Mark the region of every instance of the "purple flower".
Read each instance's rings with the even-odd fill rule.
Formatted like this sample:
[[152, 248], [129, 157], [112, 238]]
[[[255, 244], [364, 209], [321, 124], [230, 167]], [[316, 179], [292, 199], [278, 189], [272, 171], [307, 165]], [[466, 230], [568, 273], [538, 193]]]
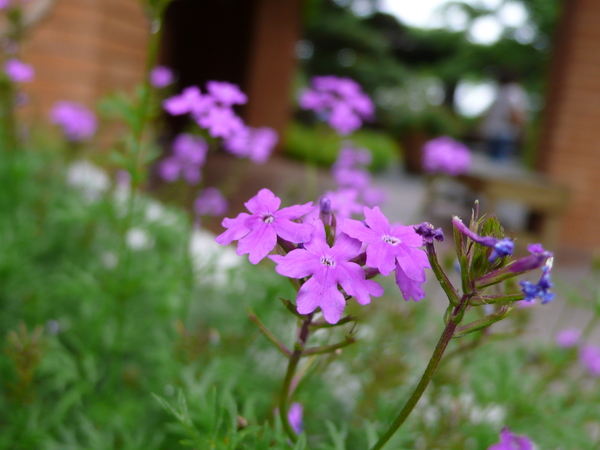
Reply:
[[77, 142], [91, 138], [95, 133], [97, 129], [97, 120], [95, 114], [85, 106], [76, 102], [62, 101], [55, 103], [50, 113], [51, 119], [53, 123], [61, 126], [68, 141]]
[[309, 240], [314, 229], [313, 225], [293, 222], [313, 209], [312, 202], [302, 205], [296, 205], [278, 210], [282, 201], [267, 189], [261, 189], [257, 195], [244, 204], [251, 214], [241, 213], [234, 219], [225, 218], [221, 224], [228, 230], [216, 237], [216, 242], [224, 246], [235, 240], [239, 241], [237, 251], [237, 255], [249, 254], [250, 263], [256, 264], [266, 256], [276, 245], [278, 236], [287, 241], [294, 243], [301, 243]]
[[151, 70], [149, 74], [149, 78], [151, 85], [156, 88], [161, 89], [168, 86], [173, 83], [174, 79], [173, 73], [171, 69], [165, 66], [156, 66]]
[[581, 365], [588, 370], [591, 375], [595, 377], [600, 377], [600, 347], [591, 345], [585, 345], [580, 349], [579, 356], [579, 360]]
[[182, 133], [174, 140], [172, 148], [173, 154], [161, 162], [159, 168], [159, 173], [163, 179], [169, 182], [175, 182], [181, 175], [189, 184], [197, 184], [201, 179], [201, 174], [200, 169], [204, 165], [208, 148], [206, 141], [201, 137], [186, 133]]
[[418, 249], [422, 244], [422, 239], [415, 231], [413, 227], [399, 224], [391, 226], [388, 220], [378, 207], [372, 209], [364, 207], [365, 223], [356, 220], [346, 219], [340, 228], [341, 231], [356, 239], [368, 245], [366, 251], [367, 258], [366, 263], [369, 267], [377, 268], [382, 275], [387, 276], [396, 268], [396, 280], [406, 301], [412, 298], [417, 301], [425, 297], [421, 286], [425, 281], [425, 268], [430, 268], [430, 264], [423, 250]]
[[524, 436], [518, 436], [514, 434], [506, 427], [500, 432], [500, 442], [489, 446], [487, 450], [533, 450], [534, 448], [533, 443], [528, 437]]
[[554, 298], [554, 293], [550, 291], [553, 285], [550, 278], [550, 270], [551, 266], [547, 265], [542, 268], [543, 273], [537, 284], [533, 284], [528, 281], [521, 281], [520, 283], [522, 291], [525, 295], [524, 301], [531, 301], [536, 298], [540, 298], [543, 304], [550, 302]]
[[209, 81], [206, 86], [209, 94], [216, 100], [225, 106], [231, 106], [235, 104], [245, 104], [247, 101], [247, 96], [241, 91], [237, 85], [227, 82]]
[[364, 120], [372, 120], [374, 113], [374, 105], [369, 96], [364, 93], [359, 84], [348, 78], [341, 78], [333, 76], [322, 76], [312, 78], [312, 86], [301, 93], [299, 100], [301, 108], [315, 111], [319, 115], [326, 118], [330, 126], [342, 135], [347, 135], [361, 127]]
[[506, 238], [500, 240], [491, 236], [480, 236], [472, 231], [455, 215], [452, 220], [454, 226], [462, 233], [475, 242], [487, 247], [491, 247], [492, 251], [489, 257], [489, 261], [493, 262], [498, 258], [512, 255], [514, 248], [514, 243], [510, 239]]
[[333, 178], [339, 186], [346, 187], [350, 187], [358, 189], [364, 189], [368, 187], [371, 181], [371, 177], [369, 172], [360, 168], [348, 167], [342, 167], [334, 165], [332, 169]]
[[380, 205], [386, 202], [387, 196], [387, 192], [382, 189], [374, 187], [366, 187], [362, 192], [362, 200], [366, 206], [372, 207]]
[[225, 140], [224, 144], [224, 148], [231, 153], [239, 157], [247, 157], [257, 164], [262, 164], [267, 160], [273, 151], [278, 140], [278, 136], [276, 131], [268, 127], [254, 128], [245, 126], [235, 130], [232, 136]]
[[425, 171], [435, 173], [443, 173], [454, 176], [468, 172], [471, 165], [471, 153], [468, 147], [461, 143], [447, 136], [441, 136], [426, 143], [423, 148], [422, 160], [422, 164]]
[[569, 328], [561, 330], [557, 333], [555, 337], [556, 343], [559, 347], [566, 348], [570, 348], [575, 346], [578, 344], [582, 334], [581, 330], [574, 328]]
[[196, 86], [186, 87], [180, 94], [166, 99], [163, 102], [163, 107], [170, 115], [181, 115], [189, 113], [200, 114], [207, 112], [214, 104], [214, 99], [210, 96], [201, 94], [200, 89]]
[[357, 264], [350, 261], [361, 253], [361, 242], [341, 232], [332, 248], [327, 244], [324, 226], [320, 220], [315, 220], [316, 229], [309, 241], [304, 243], [304, 248], [293, 250], [285, 256], [274, 255], [269, 258], [277, 263], [276, 271], [281, 275], [293, 278], [304, 278], [310, 276], [311, 278], [303, 284], [298, 293], [297, 300], [297, 309], [300, 314], [308, 314], [320, 307], [327, 322], [334, 324], [341, 319], [346, 303], [344, 296], [338, 288], [339, 284], [348, 295], [355, 297], [359, 304], [368, 304], [370, 300], [370, 295], [379, 296], [383, 294], [383, 288], [372, 280], [366, 280], [364, 270]]
[[[443, 229], [440, 228], [434, 229], [434, 226], [430, 223], [424, 222], [414, 227], [415, 232], [422, 237], [423, 245], [429, 244], [433, 244], [434, 239], [441, 243], [444, 239]], [[459, 271], [460, 273], [460, 265], [458, 265]]]
[[364, 206], [357, 199], [359, 194], [357, 190], [348, 188], [344, 189], [340, 189], [334, 192], [330, 191], [326, 192], [325, 196], [328, 197], [331, 203], [331, 209], [336, 215], [339, 223], [343, 219], [351, 217], [354, 214], [359, 214]]
[[229, 138], [244, 127], [243, 120], [235, 114], [233, 110], [227, 107], [218, 107], [216, 106], [211, 108], [204, 114], [195, 114], [196, 120], [199, 126], [208, 130], [209, 134], [213, 137]]
[[288, 413], [288, 420], [292, 428], [296, 434], [302, 433], [304, 427], [303, 420], [303, 408], [301, 404], [297, 402], [291, 403]]
[[34, 70], [32, 66], [23, 62], [16, 58], [11, 58], [6, 61], [5, 66], [5, 72], [11, 81], [18, 83], [25, 83], [33, 81], [34, 77]]
[[222, 216], [227, 212], [228, 206], [228, 202], [219, 190], [213, 187], [207, 187], [199, 193], [194, 202], [194, 211], [199, 216], [209, 215], [210, 216]]
[[553, 257], [553, 253], [544, 249], [542, 245], [538, 243], [539, 244], [530, 244], [527, 248], [530, 253], [530, 255], [519, 259], [515, 261], [509, 266], [511, 271], [515, 273], [519, 273], [535, 269], [541, 267], [547, 259]]

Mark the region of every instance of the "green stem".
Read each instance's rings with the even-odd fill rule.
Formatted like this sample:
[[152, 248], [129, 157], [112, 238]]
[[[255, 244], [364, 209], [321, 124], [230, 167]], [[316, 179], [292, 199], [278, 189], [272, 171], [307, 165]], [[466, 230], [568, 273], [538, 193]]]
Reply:
[[436, 252], [433, 243], [429, 244], [426, 244], [426, 253], [431, 266], [433, 272], [452, 305], [456, 307], [459, 303], [459, 298], [458, 294], [456, 290], [441, 267], [438, 261]]
[[[417, 386], [408, 400], [396, 418], [388, 429], [370, 450], [379, 450], [383, 447], [402, 425], [408, 417], [421, 397], [432, 378], [448, 344], [452, 338], [457, 325], [453, 319], [447, 321], [446, 327], [442, 333], [432, 356]], [[459, 317], [462, 313], [467, 304], [469, 296], [464, 295], [461, 300], [458, 306], [454, 307], [453, 318]]]
[[249, 309], [248, 318], [258, 326], [260, 330], [287, 358], [291, 357], [292, 353], [282, 342], [278, 340], [276, 336], [269, 330], [267, 328], [260, 320], [253, 311]]
[[279, 403], [279, 412], [282, 424], [286, 433], [294, 444], [297, 440], [297, 436], [290, 423], [288, 417], [290, 390], [296, 369], [303, 354], [303, 350], [309, 335], [309, 325], [312, 320], [313, 314], [310, 314], [303, 322], [299, 333], [297, 342], [294, 348], [294, 351], [289, 358], [288, 366], [281, 391]]

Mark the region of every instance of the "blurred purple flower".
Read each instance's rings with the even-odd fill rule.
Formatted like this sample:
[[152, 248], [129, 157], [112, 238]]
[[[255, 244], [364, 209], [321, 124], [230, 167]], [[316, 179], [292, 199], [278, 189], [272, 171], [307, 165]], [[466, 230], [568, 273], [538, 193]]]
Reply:
[[471, 165], [471, 153], [468, 147], [461, 143], [447, 136], [441, 136], [426, 143], [423, 148], [422, 160], [422, 164], [425, 171], [433, 173], [443, 173], [454, 176], [468, 172]]
[[89, 139], [94, 135], [97, 129], [97, 120], [95, 114], [84, 105], [76, 102], [64, 101], [60, 101], [55, 103], [50, 113], [51, 119], [53, 123], [62, 127], [63, 132], [68, 140], [72, 142], [77, 142]]
[[206, 141], [201, 137], [186, 133], [182, 133], [175, 138], [172, 147], [172, 155], [161, 162], [158, 169], [160, 176], [165, 180], [169, 182], [175, 182], [181, 175], [189, 184], [197, 184], [201, 179], [201, 173], [200, 169], [204, 165], [208, 148]]
[[237, 85], [227, 82], [209, 81], [206, 86], [209, 94], [217, 101], [226, 106], [231, 106], [235, 104], [245, 104], [247, 101], [247, 96], [241, 91]]
[[174, 79], [173, 73], [171, 69], [165, 66], [156, 66], [150, 71], [149, 76], [149, 80], [152, 86], [156, 88], [161, 89], [166, 87], [173, 83]]
[[235, 114], [233, 110], [227, 107], [215, 106], [209, 109], [203, 114], [195, 114], [196, 121], [200, 127], [208, 130], [209, 134], [213, 137], [229, 138], [245, 127], [240, 117]]
[[189, 113], [200, 114], [205, 113], [214, 106], [214, 99], [210, 96], [201, 94], [200, 89], [196, 86], [191, 86], [186, 88], [179, 94], [166, 99], [163, 102], [163, 107], [170, 115], [181, 115]]
[[301, 404], [297, 402], [291, 403], [288, 413], [288, 419], [291, 426], [295, 433], [298, 434], [302, 433], [304, 427], [303, 420], [303, 408]]
[[299, 102], [301, 108], [314, 111], [328, 121], [329, 125], [341, 135], [347, 135], [361, 127], [363, 121], [373, 119], [375, 107], [372, 101], [368, 95], [363, 92], [359, 84], [348, 78], [341, 78], [333, 76], [321, 76], [312, 78], [311, 87], [304, 90], [300, 95]]
[[489, 446], [487, 450], [533, 450], [534, 448], [533, 443], [528, 437], [524, 436], [518, 436], [514, 434], [506, 427], [500, 432], [500, 442]]
[[6, 61], [5, 66], [5, 72], [11, 81], [18, 83], [25, 83], [33, 81], [34, 77], [34, 71], [33, 66], [25, 63], [16, 58], [11, 58]]
[[576, 328], [569, 328], [561, 330], [557, 333], [555, 337], [556, 343], [559, 347], [566, 348], [570, 348], [575, 346], [578, 344], [582, 334], [581, 330]]
[[255, 128], [244, 126], [233, 133], [224, 143], [224, 148], [231, 153], [239, 157], [247, 157], [257, 164], [261, 164], [267, 161], [273, 151], [278, 140], [278, 136], [276, 131], [268, 127]]
[[341, 319], [346, 303], [344, 296], [338, 288], [338, 283], [347, 294], [355, 297], [358, 303], [363, 305], [369, 303], [371, 295], [377, 297], [383, 295], [383, 287], [371, 280], [366, 280], [364, 270], [357, 264], [350, 261], [361, 253], [361, 242], [343, 233], [339, 234], [333, 247], [329, 247], [326, 241], [324, 226], [321, 220], [315, 220], [316, 228], [310, 240], [304, 243], [304, 248], [293, 250], [284, 256], [274, 255], [269, 258], [277, 263], [276, 271], [281, 275], [293, 278], [304, 278], [310, 276], [311, 278], [303, 284], [298, 293], [297, 300], [297, 311], [301, 314], [308, 314], [320, 307], [327, 322], [333, 324], [337, 323]]
[[349, 218], [354, 214], [360, 214], [364, 205], [357, 200], [359, 193], [356, 189], [345, 188], [347, 189], [339, 189], [335, 192], [331, 191], [326, 192], [324, 196], [328, 197], [331, 203], [331, 209], [336, 215], [338, 222], [341, 222], [344, 218]]
[[366, 206], [372, 207], [381, 205], [386, 202], [388, 196], [387, 192], [383, 189], [374, 187], [366, 187], [362, 192], [362, 200]]
[[221, 224], [228, 230], [216, 237], [216, 242], [224, 246], [238, 239], [237, 255], [249, 254], [250, 263], [256, 264], [266, 256], [276, 245], [278, 236], [287, 241], [294, 243], [305, 242], [309, 240], [314, 229], [314, 225], [292, 222], [314, 209], [311, 202], [304, 205], [296, 205], [280, 209], [281, 200], [268, 189], [261, 189], [258, 194], [244, 204], [251, 214], [241, 213], [234, 219], [225, 218]]
[[592, 376], [596, 377], [600, 377], [600, 347], [592, 345], [585, 345], [581, 347], [579, 354], [579, 360], [582, 366], [587, 369]]
[[552, 252], [544, 250], [543, 245], [539, 244], [530, 244], [527, 248], [530, 253], [530, 255], [519, 259], [513, 262], [509, 267], [513, 273], [519, 273], [535, 269], [541, 267], [547, 259], [553, 256]]
[[218, 189], [213, 187], [208, 187], [201, 191], [200, 191], [194, 202], [194, 211], [199, 216], [222, 216], [228, 211], [228, 203], [226, 199]]

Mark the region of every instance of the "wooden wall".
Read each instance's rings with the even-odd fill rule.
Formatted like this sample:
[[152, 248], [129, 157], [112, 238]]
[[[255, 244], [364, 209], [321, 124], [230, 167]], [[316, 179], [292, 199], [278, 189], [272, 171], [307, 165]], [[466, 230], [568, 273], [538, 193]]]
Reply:
[[92, 107], [99, 98], [108, 92], [118, 89], [128, 89], [140, 82], [144, 74], [146, 44], [149, 34], [149, 26], [138, 0], [57, 0], [47, 15], [33, 27], [23, 49], [22, 60], [35, 66], [36, 80], [25, 87], [30, 99], [32, 108], [42, 114], [46, 113], [57, 100], [69, 100], [81, 102]]
[[560, 238], [562, 247], [591, 251], [600, 251], [600, 233], [598, 229], [600, 222], [600, 25], [600, 2], [596, 0], [564, 0], [564, 11], [556, 39], [556, 47], [553, 60], [541, 141], [538, 156], [539, 166], [554, 180], [569, 187], [571, 195], [569, 204], [561, 224]]

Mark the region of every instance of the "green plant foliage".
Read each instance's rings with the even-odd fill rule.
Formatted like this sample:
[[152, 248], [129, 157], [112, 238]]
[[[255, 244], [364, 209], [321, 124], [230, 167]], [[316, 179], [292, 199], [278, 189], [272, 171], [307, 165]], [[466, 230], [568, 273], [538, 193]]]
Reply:
[[[294, 121], [290, 126], [286, 135], [285, 149], [286, 154], [294, 158], [309, 162], [317, 165], [330, 166], [335, 162], [344, 139], [325, 125], [318, 125], [310, 127]], [[353, 134], [352, 141], [356, 146], [368, 148], [372, 152], [373, 160], [370, 169], [374, 171], [380, 171], [398, 162], [401, 152], [399, 144], [385, 132], [367, 129], [363, 129]]]

